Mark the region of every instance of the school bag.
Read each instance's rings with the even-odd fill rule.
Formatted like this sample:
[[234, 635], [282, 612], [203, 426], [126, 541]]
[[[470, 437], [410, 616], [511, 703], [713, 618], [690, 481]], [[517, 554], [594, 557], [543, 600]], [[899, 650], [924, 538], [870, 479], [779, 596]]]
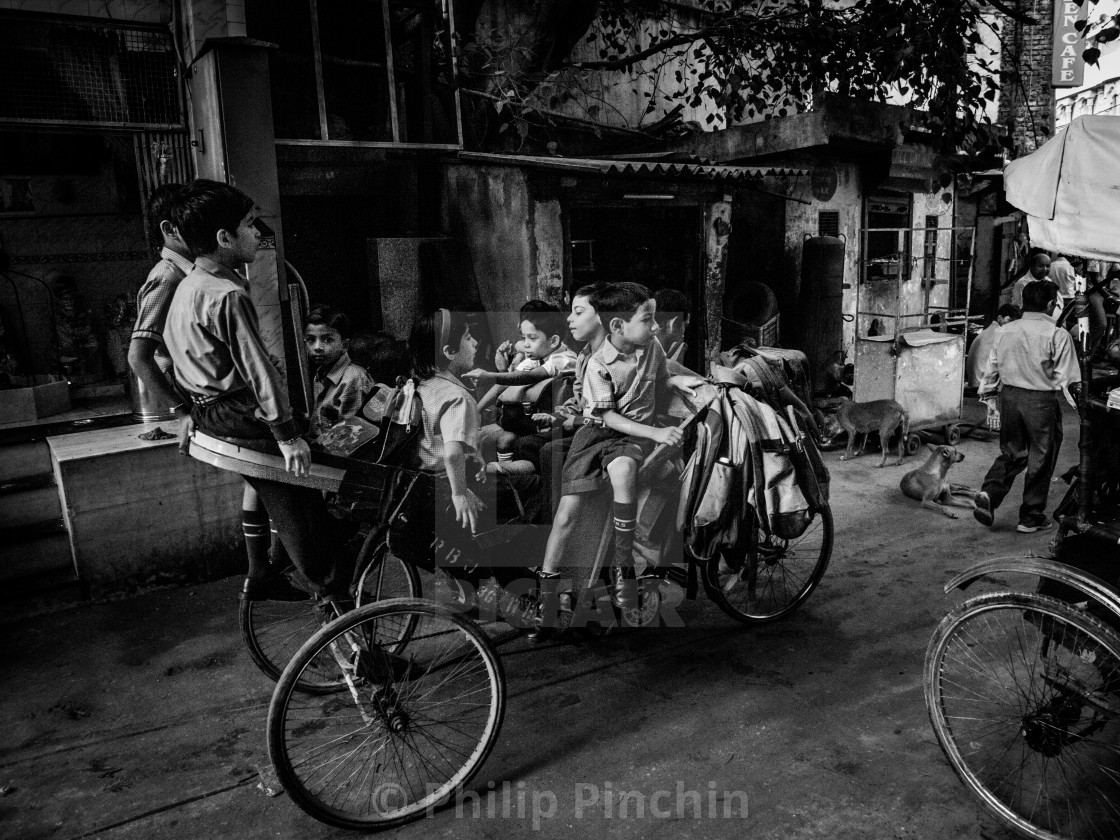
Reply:
[[683, 473], [677, 528], [686, 533], [691, 554], [705, 560], [721, 549], [735, 548], [742, 539], [753, 539], [756, 531], [762, 536], [793, 540], [807, 529], [815, 513], [827, 503], [806, 450], [816, 445], [803, 431], [796, 413], [789, 407], [783, 412], [747, 392], [748, 381], [740, 372], [713, 365], [713, 377], [725, 386], [702, 411], [695, 447]]
[[[397, 467], [413, 471], [419, 467], [418, 448], [423, 429], [422, 407], [414, 380], [401, 377], [395, 386], [377, 385], [356, 415], [335, 425], [316, 441], [316, 447], [342, 458], [346, 471], [332, 507], [346, 517], [382, 525], [391, 512], [391, 506], [410, 485], [415, 476], [404, 474]], [[347, 438], [342, 427], [355, 429]], [[322, 439], [329, 434], [327, 442]]]

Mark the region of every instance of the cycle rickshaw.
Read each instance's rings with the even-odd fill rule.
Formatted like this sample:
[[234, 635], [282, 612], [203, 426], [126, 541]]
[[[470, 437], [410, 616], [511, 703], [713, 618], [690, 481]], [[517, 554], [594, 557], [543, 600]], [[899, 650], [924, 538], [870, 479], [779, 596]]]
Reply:
[[[944, 617], [929, 644], [925, 663], [925, 696], [933, 728], [950, 764], [971, 793], [1000, 821], [1024, 836], [1035, 838], [1120, 838], [1120, 558], [1120, 414], [1109, 405], [1108, 393], [1120, 384], [1120, 375], [1095, 375], [1087, 349], [1087, 301], [1082, 290], [1073, 306], [1081, 331], [1079, 350], [1082, 381], [1077, 400], [1080, 419], [1080, 459], [1067, 493], [1054, 515], [1060, 524], [1052, 558], [997, 559], [979, 563], [955, 576], [945, 587], [946, 594], [992, 576], [1020, 573], [1040, 578], [1035, 591], [1001, 591], [971, 597]], [[1008, 200], [1028, 213], [1032, 243], [1054, 250], [1108, 260], [1120, 259], [1120, 242], [1113, 233], [1120, 211], [1117, 185], [1104, 182], [1119, 170], [1120, 133], [1108, 118], [1080, 118], [1035, 153], [1011, 164], [1005, 174]]]
[[[363, 830], [389, 828], [423, 816], [451, 799], [481, 767], [497, 740], [505, 708], [505, 680], [496, 645], [520, 635], [539, 607], [533, 592], [516, 589], [525, 567], [537, 565], [537, 557], [499, 563], [525, 550], [518, 518], [471, 537], [432, 513], [441, 506], [431, 478], [398, 465], [317, 456], [310, 477], [295, 480], [277, 459], [195, 432], [190, 454], [208, 463], [244, 474], [296, 482], [355, 498], [369, 524], [358, 558], [356, 609], [334, 616], [328, 604], [243, 602], [242, 628], [255, 662], [276, 681], [267, 727], [270, 756], [283, 787], [299, 806], [319, 820], [344, 828]], [[832, 518], [826, 500], [807, 511], [805, 531], [787, 539], [755, 528], [743, 536], [743, 549], [702, 558], [682, 553], [681, 561], [646, 577], [641, 606], [621, 623], [641, 626], [658, 613], [662, 581], [673, 577], [692, 598], [701, 586], [723, 611], [745, 624], [765, 623], [785, 617], [801, 606], [822, 579], [832, 551]], [[590, 539], [581, 596], [594, 617], [614, 617], [605, 586], [599, 588], [608, 518], [597, 520], [604, 539]], [[641, 467], [645, 473], [661, 467], [671, 451], [659, 447]], [[423, 597], [419, 567], [438, 589], [435, 600]], [[797, 447], [816, 447], [798, 430], [793, 439]], [[688, 411], [683, 426], [696, 426], [700, 411]], [[714, 394], [739, 385], [708, 386]], [[686, 450], [703, 433], [687, 435]], [[661, 485], [679, 491], [679, 481]], [[489, 603], [483, 593], [496, 590]]]

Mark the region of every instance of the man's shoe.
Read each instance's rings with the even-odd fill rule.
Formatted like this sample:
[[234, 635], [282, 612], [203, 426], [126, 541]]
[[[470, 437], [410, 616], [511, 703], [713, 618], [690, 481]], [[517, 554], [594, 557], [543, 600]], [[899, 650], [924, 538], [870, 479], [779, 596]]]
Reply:
[[1020, 522], [1017, 526], [1016, 530], [1020, 533], [1029, 534], [1048, 530], [1054, 527], [1054, 522], [1049, 519], [1042, 519], [1042, 520], [1027, 522]]
[[983, 525], [990, 528], [994, 522], [994, 515], [992, 510], [990, 497], [986, 492], [980, 491], [974, 499], [975, 507], [973, 513], [975, 519]]
[[247, 601], [274, 601], [295, 602], [307, 600], [311, 597], [309, 593], [294, 586], [284, 574], [261, 578], [245, 578], [241, 599]]

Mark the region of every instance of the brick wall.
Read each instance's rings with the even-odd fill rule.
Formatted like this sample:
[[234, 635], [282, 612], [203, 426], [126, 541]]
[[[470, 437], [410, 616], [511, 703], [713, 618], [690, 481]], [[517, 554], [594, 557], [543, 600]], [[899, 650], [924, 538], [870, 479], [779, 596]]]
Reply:
[[1014, 143], [1013, 158], [1032, 152], [1053, 134], [1053, 90], [1051, 86], [1053, 9], [1054, 0], [1017, 0], [1015, 6], [1038, 21], [1037, 25], [1023, 25], [1000, 15], [1003, 57], [1000, 65], [1004, 68], [998, 116], [999, 123], [1008, 129]]

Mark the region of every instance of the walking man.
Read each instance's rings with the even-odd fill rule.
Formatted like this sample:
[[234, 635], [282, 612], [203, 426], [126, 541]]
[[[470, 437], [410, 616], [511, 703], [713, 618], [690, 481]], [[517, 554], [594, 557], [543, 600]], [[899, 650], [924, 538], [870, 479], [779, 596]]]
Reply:
[[1028, 282], [1023, 291], [1023, 317], [1003, 327], [997, 332], [979, 394], [981, 398], [999, 388], [1001, 420], [1000, 453], [988, 472], [976, 500], [975, 518], [986, 527], [993, 524], [995, 511], [1007, 495], [1016, 476], [1025, 469], [1026, 473], [1017, 529], [1021, 533], [1032, 533], [1050, 528], [1054, 524], [1045, 515], [1049, 486], [1062, 440], [1061, 402], [1066, 386], [1080, 382], [1080, 372], [1072, 339], [1067, 331], [1057, 328], [1049, 316], [1057, 303], [1057, 288], [1052, 282]]

